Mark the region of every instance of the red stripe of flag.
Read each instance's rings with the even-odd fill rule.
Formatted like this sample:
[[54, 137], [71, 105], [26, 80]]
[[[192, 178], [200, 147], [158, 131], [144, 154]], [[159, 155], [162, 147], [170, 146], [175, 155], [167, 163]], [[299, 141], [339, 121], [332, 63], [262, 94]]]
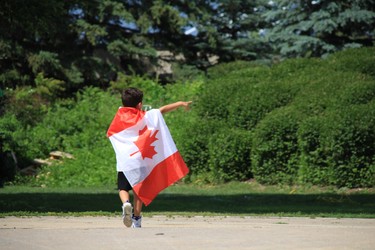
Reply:
[[157, 196], [157, 194], [175, 182], [179, 180], [185, 176], [189, 171], [179, 152], [173, 154], [158, 164], [146, 178], [141, 182], [137, 184], [133, 187], [133, 190], [138, 196], [146, 206], [150, 204], [153, 199]]
[[121, 107], [117, 112], [107, 132], [107, 137], [109, 137], [126, 129], [135, 125], [136, 124], [141, 120], [142, 120], [146, 112], [145, 111], [141, 111], [135, 108], [123, 107]]

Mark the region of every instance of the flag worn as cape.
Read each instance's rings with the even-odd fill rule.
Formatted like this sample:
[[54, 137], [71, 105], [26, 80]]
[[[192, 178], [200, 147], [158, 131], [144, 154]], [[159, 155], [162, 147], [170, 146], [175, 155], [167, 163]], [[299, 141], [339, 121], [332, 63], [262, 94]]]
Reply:
[[177, 149], [162, 115], [159, 109], [154, 109], [146, 112], [134, 108], [124, 107], [120, 107], [115, 116], [107, 132], [107, 134], [116, 154], [117, 168], [117, 172], [123, 172], [131, 185], [134, 191], [146, 206], [149, 205], [159, 192], [166, 188], [186, 175], [189, 171], [186, 165]]

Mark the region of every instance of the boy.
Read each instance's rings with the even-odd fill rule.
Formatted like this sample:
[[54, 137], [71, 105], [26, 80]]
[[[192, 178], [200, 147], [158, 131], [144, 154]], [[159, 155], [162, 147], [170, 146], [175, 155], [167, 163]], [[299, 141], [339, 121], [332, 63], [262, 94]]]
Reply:
[[[123, 203], [122, 208], [123, 212], [122, 216], [123, 222], [126, 227], [140, 228], [142, 219], [141, 212], [143, 204], [142, 200], [138, 196], [133, 190], [133, 208], [130, 202], [130, 196], [129, 191], [133, 189], [131, 185], [123, 172], [119, 171], [118, 174], [118, 184], [119, 196], [122, 203]], [[131, 113], [136, 115], [127, 116], [123, 116], [121, 122], [125, 125], [128, 121], [125, 119], [134, 119], [134, 116], [141, 115], [140, 113], [142, 109], [143, 92], [136, 88], [128, 88], [123, 91], [122, 96], [122, 102], [123, 106], [119, 108], [123, 108], [128, 109]], [[178, 102], [172, 103], [159, 108], [159, 111], [163, 114], [174, 110], [180, 107], [184, 107], [188, 111], [191, 101], [187, 102], [181, 101]]]

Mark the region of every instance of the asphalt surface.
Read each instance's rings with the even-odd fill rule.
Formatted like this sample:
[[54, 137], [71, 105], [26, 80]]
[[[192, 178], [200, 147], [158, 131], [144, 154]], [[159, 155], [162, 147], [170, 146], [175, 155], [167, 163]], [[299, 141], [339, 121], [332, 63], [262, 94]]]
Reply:
[[297, 249], [370, 249], [375, 249], [375, 219], [352, 219], [318, 218], [261, 217], [184, 217], [178, 216], [174, 217], [156, 216], [143, 218], [142, 229], [125, 228], [120, 217], [58, 217], [47, 216], [43, 217], [8, 217], [0, 218], [0, 250], [27, 249], [72, 249], [108, 249], [112, 250], [121, 249], [161, 249], [165, 250], [174, 249]]

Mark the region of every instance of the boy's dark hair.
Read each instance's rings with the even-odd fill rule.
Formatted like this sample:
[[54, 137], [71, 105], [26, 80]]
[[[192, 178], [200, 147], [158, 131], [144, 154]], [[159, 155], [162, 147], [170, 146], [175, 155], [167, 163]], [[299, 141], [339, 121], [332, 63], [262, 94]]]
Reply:
[[143, 92], [140, 90], [132, 87], [124, 90], [123, 89], [122, 96], [122, 103], [124, 107], [133, 107], [135, 108], [143, 99]]

